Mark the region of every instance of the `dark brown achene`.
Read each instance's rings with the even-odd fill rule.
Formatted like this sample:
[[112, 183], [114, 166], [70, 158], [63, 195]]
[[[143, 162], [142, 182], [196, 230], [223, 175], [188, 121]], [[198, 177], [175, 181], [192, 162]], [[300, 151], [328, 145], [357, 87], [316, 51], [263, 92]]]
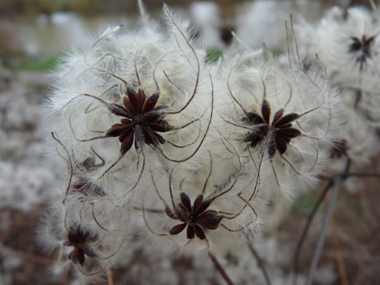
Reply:
[[71, 186], [70, 190], [74, 192], [78, 192], [84, 195], [85, 196], [99, 196], [97, 197], [105, 196], [106, 194], [102, 188], [101, 186], [95, 184], [85, 177], [79, 176], [77, 181], [71, 185]]
[[78, 179], [71, 185], [70, 190], [73, 192], [78, 192], [86, 196], [105, 196], [106, 194], [100, 185], [94, 183], [83, 173], [88, 173], [99, 168], [100, 166], [104, 165], [104, 161], [100, 164], [95, 164], [95, 160], [93, 157], [89, 157], [79, 164], [76, 164], [77, 168], [74, 172], [73, 178], [74, 176]]
[[329, 149], [331, 158], [340, 158], [344, 156], [348, 156], [348, 150], [349, 148], [346, 140], [342, 140], [340, 141], [334, 142]]
[[274, 156], [277, 150], [282, 154], [287, 150], [287, 146], [293, 138], [300, 136], [301, 132], [299, 130], [292, 128], [292, 121], [297, 120], [300, 116], [298, 113], [293, 113], [283, 116], [285, 110], [282, 108], [275, 113], [272, 123], [270, 123], [270, 118], [271, 110], [269, 102], [264, 99], [262, 104], [261, 111], [262, 115], [261, 116], [255, 112], [249, 112], [245, 114], [247, 115], [243, 120], [250, 125], [254, 125], [258, 128], [247, 134], [244, 139], [245, 142], [249, 142], [252, 147], [254, 147], [262, 141], [269, 133], [271, 136], [268, 145], [268, 151], [271, 159]]
[[357, 59], [358, 60], [356, 61], [360, 63], [360, 70], [362, 70], [364, 62], [365, 63], [367, 59], [367, 58], [371, 58], [371, 46], [374, 41], [375, 37], [375, 36], [368, 38], [364, 34], [361, 40], [359, 38], [353, 37], [351, 38], [352, 42], [349, 47], [349, 52], [351, 53], [355, 53], [359, 52], [360, 54]]
[[140, 145], [144, 142], [157, 148], [161, 144], [165, 143], [165, 139], [156, 132], [166, 132], [172, 129], [170, 125], [163, 119], [163, 115], [160, 111], [165, 107], [163, 106], [155, 107], [160, 95], [156, 92], [147, 99], [144, 91], [139, 88], [137, 92], [128, 86], [127, 91], [128, 97], [123, 97], [123, 102], [124, 106], [119, 105], [114, 103], [109, 105], [109, 108], [112, 113], [118, 116], [125, 117], [125, 119], [121, 119], [121, 123], [115, 124], [106, 132], [106, 137], [119, 137], [119, 141], [122, 143], [120, 151], [123, 156], [132, 146], [133, 142], [135, 142], [135, 148], [138, 149]]
[[213, 210], [205, 210], [208, 208], [212, 201], [211, 199], [203, 201], [203, 194], [198, 195], [194, 202], [194, 206], [192, 208], [190, 198], [183, 191], [180, 195], [181, 201], [176, 209], [172, 210], [168, 207], [166, 207], [165, 211], [168, 216], [173, 219], [182, 221], [183, 223], [175, 226], [170, 230], [169, 234], [174, 235], [178, 234], [184, 230], [187, 225], [187, 239], [192, 239], [196, 236], [203, 241], [206, 237], [203, 228], [207, 229], [214, 230], [218, 228], [219, 224], [223, 218], [220, 214], [219, 216], [217, 211]]
[[68, 257], [74, 264], [78, 264], [83, 265], [85, 261], [85, 255], [92, 257], [96, 257], [96, 254], [93, 248], [89, 243], [94, 242], [97, 238], [91, 235], [89, 231], [83, 230], [78, 226], [76, 229], [70, 229], [68, 236], [68, 240], [63, 243], [64, 246], [74, 246], [74, 250], [70, 253]]

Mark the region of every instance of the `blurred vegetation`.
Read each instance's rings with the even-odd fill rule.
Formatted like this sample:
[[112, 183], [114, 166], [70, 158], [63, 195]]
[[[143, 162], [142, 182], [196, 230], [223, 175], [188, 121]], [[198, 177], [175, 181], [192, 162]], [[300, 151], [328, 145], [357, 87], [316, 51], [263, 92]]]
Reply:
[[[52, 14], [58, 12], [73, 12], [85, 17], [83, 18], [102, 15], [121, 15], [129, 17], [136, 17], [138, 14], [137, 0], [111, 0], [107, 1], [101, 0], [0, 0], [0, 64], [12, 69], [37, 70], [49, 70], [58, 62], [60, 62], [59, 55], [53, 55], [43, 59], [30, 58], [25, 52], [23, 45], [18, 36], [18, 31], [13, 24], [19, 20], [30, 19], [34, 19], [42, 14], [48, 15], [48, 22]], [[161, 12], [162, 5], [165, 1], [171, 8], [181, 8], [186, 9], [190, 7], [193, 2], [202, 2], [202, 0], [143, 0], [144, 5], [148, 8], [150, 13], [154, 16]], [[233, 19], [236, 5], [243, 2], [254, 2], [254, 0], [203, 0], [215, 2], [220, 6], [220, 15], [222, 19]], [[225, 43], [229, 43], [232, 39], [230, 31], [235, 28], [227, 25], [221, 28], [221, 37]], [[209, 50], [206, 57], [207, 61], [214, 62], [218, 60], [221, 55], [221, 50]], [[318, 0], [327, 5], [342, 4], [345, 0]], [[369, 5], [369, 0], [346, 0], [349, 4], [354, 5], [362, 4]], [[314, 0], [303, 0], [312, 2]], [[255, 0], [258, 1], [267, 1], [265, 0]], [[280, 0], [271, 0], [274, 1], [282, 1]]]
[[298, 197], [293, 201], [292, 209], [292, 213], [295, 214], [309, 215], [312, 211], [315, 203], [318, 198], [318, 193], [314, 192], [310, 192], [306, 194]]
[[64, 53], [58, 53], [53, 55], [49, 56], [36, 60], [26, 63], [20, 66], [19, 69], [23, 70], [32, 71], [50, 71], [54, 69], [57, 65], [64, 62]]
[[[135, 15], [138, 13], [137, 4], [137, 0], [111, 0], [107, 1], [101, 0], [0, 0], [0, 16], [7, 17], [30, 16], [34, 16], [42, 14], [50, 15], [55, 12], [71, 11], [86, 16], [90, 16], [102, 14], [114, 14]], [[201, 0], [143, 0], [143, 2], [150, 10], [161, 9], [163, 2], [167, 3], [171, 7], [179, 7], [186, 8], [190, 6], [192, 2], [198, 2]], [[236, 4], [242, 2], [252, 2], [252, 0], [208, 0], [219, 4], [222, 8], [222, 14], [231, 12]], [[365, 5], [369, 6], [369, 0], [347, 0], [347, 5]], [[329, 5], [343, 5], [344, 1], [334, 0], [319, 0], [322, 4]], [[265, 0], [257, 0], [261, 2]], [[316, 0], [308, 0], [312, 2]]]
[[208, 49], [207, 52], [206, 57], [206, 61], [210, 63], [215, 62], [221, 57], [223, 52], [222, 51], [221, 49]]
[[[138, 13], [137, 0], [113, 0], [109, 1], [99, 0], [0, 0], [0, 15], [5, 17], [32, 16], [43, 14], [50, 15], [55, 12], [62, 11], [72, 11], [85, 16], [89, 16], [101, 14], [119, 14], [134, 15]], [[180, 6], [186, 8], [195, 0], [168, 0], [164, 1], [160, 0], [144, 0], [143, 3], [150, 9], [161, 9], [162, 5], [164, 2], [168, 4], [172, 7]], [[224, 0], [220, 2], [232, 2], [234, 3], [244, 1], [242, 0]]]

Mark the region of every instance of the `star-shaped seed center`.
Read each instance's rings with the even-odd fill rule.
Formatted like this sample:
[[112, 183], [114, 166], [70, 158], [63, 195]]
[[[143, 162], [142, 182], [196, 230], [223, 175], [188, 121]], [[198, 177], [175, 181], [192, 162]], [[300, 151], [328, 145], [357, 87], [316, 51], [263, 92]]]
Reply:
[[118, 137], [121, 144], [120, 152], [123, 156], [132, 146], [134, 142], [136, 150], [144, 143], [148, 145], [152, 145], [157, 148], [161, 144], [165, 143], [165, 139], [159, 134], [156, 132], [166, 132], [172, 129], [170, 125], [164, 120], [164, 115], [161, 111], [166, 107], [162, 106], [155, 107], [159, 98], [159, 94], [155, 93], [148, 98], [147, 99], [145, 93], [141, 88], [136, 92], [135, 90], [129, 87], [127, 90], [127, 95], [123, 99], [123, 106], [114, 103], [109, 105], [109, 110], [114, 114], [122, 117], [121, 122], [113, 125], [106, 133], [105, 137]]
[[367, 59], [367, 58], [371, 58], [372, 54], [371, 51], [371, 47], [374, 41], [376, 36], [373, 36], [369, 38], [366, 37], [366, 35], [363, 35], [361, 40], [360, 38], [354, 37], [351, 38], [352, 42], [349, 47], [349, 52], [351, 53], [355, 53], [359, 52], [359, 55], [355, 61], [360, 63], [360, 70], [362, 70], [363, 66]]
[[288, 145], [292, 139], [301, 135], [301, 132], [292, 127], [292, 122], [296, 120], [301, 116], [296, 113], [291, 113], [284, 116], [284, 108], [282, 108], [275, 113], [272, 122], [270, 122], [271, 109], [268, 101], [264, 99], [261, 108], [261, 116], [255, 112], [248, 112], [243, 120], [247, 124], [256, 126], [256, 129], [246, 134], [243, 141], [250, 143], [251, 147], [255, 147], [265, 139], [269, 133], [272, 135], [270, 136], [267, 148], [271, 159], [274, 156], [277, 150], [282, 154], [286, 151]]
[[203, 240], [206, 238], [205, 234], [204, 229], [214, 230], [217, 229], [220, 223], [224, 216], [218, 215], [218, 211], [212, 210], [207, 210], [212, 201], [211, 199], [203, 201], [203, 194], [199, 194], [195, 200], [192, 208], [190, 199], [183, 191], [180, 195], [181, 199], [181, 203], [173, 211], [168, 207], [166, 207], [165, 211], [168, 216], [173, 219], [182, 221], [184, 223], [174, 226], [169, 232], [169, 234], [174, 235], [178, 234], [184, 230], [187, 226], [187, 239], [193, 239], [196, 235], [199, 239]]
[[131, 120], [132, 126], [134, 130], [136, 126], [139, 125], [145, 125], [144, 122], [143, 118], [142, 120], [142, 115], [138, 115], [134, 116]]
[[89, 257], [95, 257], [97, 256], [93, 248], [90, 244], [99, 238], [96, 236], [92, 236], [90, 232], [82, 229], [79, 226], [75, 229], [71, 228], [68, 234], [68, 240], [63, 243], [64, 246], [74, 246], [74, 250], [70, 253], [68, 257], [73, 263], [83, 265], [85, 261], [85, 254]]

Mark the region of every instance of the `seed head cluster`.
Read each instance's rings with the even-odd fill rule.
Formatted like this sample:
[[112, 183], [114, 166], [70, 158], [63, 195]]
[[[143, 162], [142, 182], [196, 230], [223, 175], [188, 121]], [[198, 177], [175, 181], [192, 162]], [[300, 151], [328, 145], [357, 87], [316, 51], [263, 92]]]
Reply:
[[[305, 68], [299, 56], [292, 22], [287, 31], [290, 49], [287, 56], [276, 58], [265, 49], [252, 51], [236, 38], [231, 46], [217, 62], [208, 62], [206, 49], [197, 40], [188, 24], [178, 19], [164, 5], [163, 12], [165, 27], [150, 19], [141, 5], [141, 25], [137, 31], [128, 31], [123, 27], [109, 28], [99, 38], [90, 40], [82, 47], [69, 53], [64, 63], [56, 69], [57, 81], [53, 87], [48, 104], [50, 119], [47, 129], [50, 156], [61, 168], [61, 180], [57, 181], [52, 203], [47, 213], [44, 232], [46, 245], [59, 249], [58, 263], [63, 267], [73, 264], [79, 277], [90, 283], [107, 268], [119, 266], [128, 258], [132, 248], [145, 247], [146, 240], [170, 252], [181, 250], [186, 254], [191, 254], [192, 249], [215, 250], [226, 240], [243, 241], [254, 236], [267, 222], [270, 214], [266, 207], [279, 192], [291, 196], [315, 183], [317, 174], [326, 166], [331, 148], [339, 143], [338, 130], [340, 123], [336, 92], [330, 88], [328, 71], [322, 61], [316, 58], [318, 66]], [[347, 54], [355, 54], [360, 70], [376, 55], [371, 49], [375, 42], [372, 35], [349, 40]]]

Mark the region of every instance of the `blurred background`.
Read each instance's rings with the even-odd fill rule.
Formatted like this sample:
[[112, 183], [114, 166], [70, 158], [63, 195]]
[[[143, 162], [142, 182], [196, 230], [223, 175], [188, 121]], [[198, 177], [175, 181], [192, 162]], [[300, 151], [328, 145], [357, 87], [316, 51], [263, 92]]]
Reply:
[[[55, 59], [59, 58], [60, 53], [68, 49], [82, 38], [89, 33], [93, 35], [99, 34], [106, 26], [123, 24], [128, 28], [133, 28], [138, 16], [137, 0], [114, 0], [110, 1], [96, 0], [1, 0], [0, 5], [0, 60], [3, 66], [13, 69], [34, 70], [44, 70], [51, 67]], [[274, 20], [274, 16], [283, 15], [283, 17], [275, 19], [278, 24], [283, 28], [283, 19], [288, 17], [289, 13], [300, 14], [310, 20], [317, 20], [323, 11], [334, 5], [346, 7], [354, 5], [369, 5], [369, 1], [363, 0], [323, 0], [317, 1], [303, 0], [281, 1], [254, 1], [232, 0], [204, 1], [184, 0], [167, 0], [166, 2], [172, 10], [181, 13], [184, 17], [189, 19], [201, 30], [208, 25], [219, 29], [220, 39], [228, 42], [229, 36], [229, 30], [239, 30], [242, 20], [249, 15], [257, 26], [251, 26], [249, 33], [256, 38], [255, 34], [274, 34], [270, 31], [274, 28], [267, 25]], [[157, 0], [146, 0], [144, 3], [151, 16], [159, 18], [163, 1]], [[262, 38], [256, 40], [260, 43], [267, 39]], [[212, 36], [215, 45], [217, 35]]]
[[[70, 284], [70, 272], [59, 281], [50, 277], [48, 267], [54, 263], [52, 254], [43, 251], [43, 246], [38, 243], [36, 234], [44, 212], [48, 205], [49, 192], [54, 191], [54, 182], [58, 174], [53, 165], [45, 159], [42, 131], [47, 116], [43, 104], [49, 92], [49, 85], [55, 81], [49, 74], [62, 60], [64, 53], [77, 44], [87, 35], [98, 35], [108, 26], [123, 24], [125, 29], [135, 29], [138, 16], [137, 0], [0, 0], [0, 284]], [[166, 0], [170, 8], [192, 22], [208, 48], [219, 51], [228, 46], [231, 39], [230, 30], [235, 31], [241, 39], [253, 48], [260, 47], [264, 41], [271, 50], [281, 53], [284, 40], [284, 22], [292, 12], [296, 20], [303, 17], [310, 21], [318, 21], [326, 10], [335, 4], [344, 7], [359, 5], [370, 6], [368, 1], [331, 0], [257, 1], [229, 0], [210, 1]], [[332, 237], [328, 238], [315, 284], [380, 284], [378, 269], [380, 263], [379, 228], [380, 208], [376, 202], [380, 199], [380, 192], [374, 180], [352, 180], [350, 188], [343, 191], [336, 213], [336, 220], [340, 235], [339, 253], [343, 254], [346, 272], [343, 276], [336, 261], [337, 246]], [[258, 241], [258, 251], [279, 282], [272, 284], [290, 284], [291, 261], [297, 238], [319, 194], [318, 190], [292, 201], [285, 201], [275, 221], [276, 226]], [[156, 270], [165, 271], [147, 258], [136, 252], [135, 263], [128, 268], [114, 272], [115, 284], [147, 284], [162, 284], [144, 281], [145, 269], [149, 274]], [[309, 259], [315, 247], [318, 227], [314, 225], [301, 255], [301, 272], [307, 272]], [[178, 259], [171, 274], [197, 273], [196, 265], [185, 259]], [[153, 18], [159, 19], [163, 2], [156, 0], [143, 0], [144, 4]], [[255, 284], [264, 284], [260, 270], [251, 270], [251, 280], [255, 280]], [[379, 172], [379, 161], [375, 161], [364, 171]], [[257, 268], [254, 257], [249, 266]], [[322, 215], [317, 216], [315, 224], [320, 223]], [[139, 271], [132, 269], [135, 264], [140, 264]], [[219, 284], [211, 278], [207, 284]], [[184, 280], [177, 284], [190, 284]]]

